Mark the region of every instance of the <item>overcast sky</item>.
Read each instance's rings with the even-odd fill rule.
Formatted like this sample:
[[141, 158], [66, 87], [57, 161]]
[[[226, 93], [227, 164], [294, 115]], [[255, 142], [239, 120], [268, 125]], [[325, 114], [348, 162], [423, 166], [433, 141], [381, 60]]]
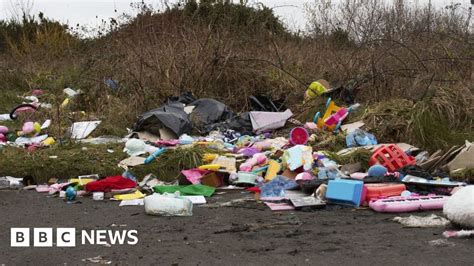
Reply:
[[[121, 0], [29, 0], [32, 5], [32, 10], [35, 15], [40, 11], [44, 13], [46, 17], [61, 21], [73, 26], [77, 24], [86, 25], [91, 28], [99, 26], [102, 20], [109, 20], [109, 18], [114, 18], [123, 13], [134, 15], [136, 12], [130, 4], [139, 1]], [[306, 22], [305, 14], [304, 10], [305, 4], [311, 2], [311, 0], [249, 0], [250, 3], [260, 2], [274, 9], [275, 13], [292, 29], [304, 29]], [[19, 4], [17, 3], [27, 3], [27, 0], [0, 0], [0, 19], [6, 19], [12, 16], [13, 8], [11, 7]], [[466, 7], [470, 7], [470, 0], [432, 0], [433, 5], [440, 7], [453, 3], [461, 3]], [[156, 8], [163, 8], [163, 0], [143, 0], [148, 4]], [[408, 0], [408, 2], [412, 2], [416, 1], [420, 4], [426, 4], [430, 0]], [[177, 2], [177, 0], [168, 0], [169, 3]], [[343, 0], [332, 0], [337, 3]]]

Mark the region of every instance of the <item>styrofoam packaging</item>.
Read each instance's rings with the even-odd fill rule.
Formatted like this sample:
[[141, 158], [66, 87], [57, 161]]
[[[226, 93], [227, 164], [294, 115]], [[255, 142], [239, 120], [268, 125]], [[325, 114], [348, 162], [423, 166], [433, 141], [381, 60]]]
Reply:
[[93, 200], [97, 201], [101, 201], [104, 200], [104, 192], [94, 192], [93, 195]]

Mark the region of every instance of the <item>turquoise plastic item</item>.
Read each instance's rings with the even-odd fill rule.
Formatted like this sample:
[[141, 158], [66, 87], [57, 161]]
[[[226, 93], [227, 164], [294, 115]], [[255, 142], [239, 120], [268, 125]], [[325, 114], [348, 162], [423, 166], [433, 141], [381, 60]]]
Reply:
[[158, 149], [148, 157], [146, 159], [144, 163], [144, 164], [148, 164], [150, 163], [156, 158], [162, 154], [166, 151], [166, 148], [160, 148]]
[[354, 206], [359, 207], [365, 197], [364, 189], [364, 185], [363, 181], [355, 180], [336, 179], [328, 181], [328, 186], [326, 194], [326, 198], [327, 198], [329, 202], [337, 204]]

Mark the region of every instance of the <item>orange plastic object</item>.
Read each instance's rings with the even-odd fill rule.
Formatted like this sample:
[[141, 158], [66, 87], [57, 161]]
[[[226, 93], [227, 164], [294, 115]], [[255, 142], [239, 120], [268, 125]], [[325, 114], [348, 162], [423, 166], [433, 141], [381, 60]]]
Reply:
[[366, 202], [368, 202], [373, 199], [377, 199], [381, 197], [385, 197], [400, 196], [402, 192], [406, 190], [406, 186], [403, 184], [363, 184], [366, 188]]
[[326, 119], [327, 119], [332, 115], [341, 109], [341, 107], [337, 106], [334, 101], [330, 101], [330, 102], [324, 115], [322, 118], [318, 118], [317, 122], [318, 128], [323, 129], [321, 128], [326, 128], [331, 131], [337, 126], [337, 124], [333, 125], [329, 125], [331, 126], [325, 124]]
[[406, 155], [398, 146], [393, 144], [383, 145], [374, 151], [372, 156], [369, 161], [369, 167], [376, 164], [380, 164], [387, 168], [389, 172], [393, 172], [400, 168], [401, 168], [407, 165], [415, 165], [416, 161], [414, 157]]

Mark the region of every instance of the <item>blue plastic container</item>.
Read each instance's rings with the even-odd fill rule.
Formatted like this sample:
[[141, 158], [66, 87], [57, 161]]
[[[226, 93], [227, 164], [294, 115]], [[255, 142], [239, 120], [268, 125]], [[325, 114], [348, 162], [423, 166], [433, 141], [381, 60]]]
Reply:
[[359, 207], [362, 202], [364, 198], [364, 185], [363, 181], [355, 180], [335, 179], [328, 182], [328, 186], [327, 190], [326, 195], [327, 200], [332, 203], [352, 206]]

